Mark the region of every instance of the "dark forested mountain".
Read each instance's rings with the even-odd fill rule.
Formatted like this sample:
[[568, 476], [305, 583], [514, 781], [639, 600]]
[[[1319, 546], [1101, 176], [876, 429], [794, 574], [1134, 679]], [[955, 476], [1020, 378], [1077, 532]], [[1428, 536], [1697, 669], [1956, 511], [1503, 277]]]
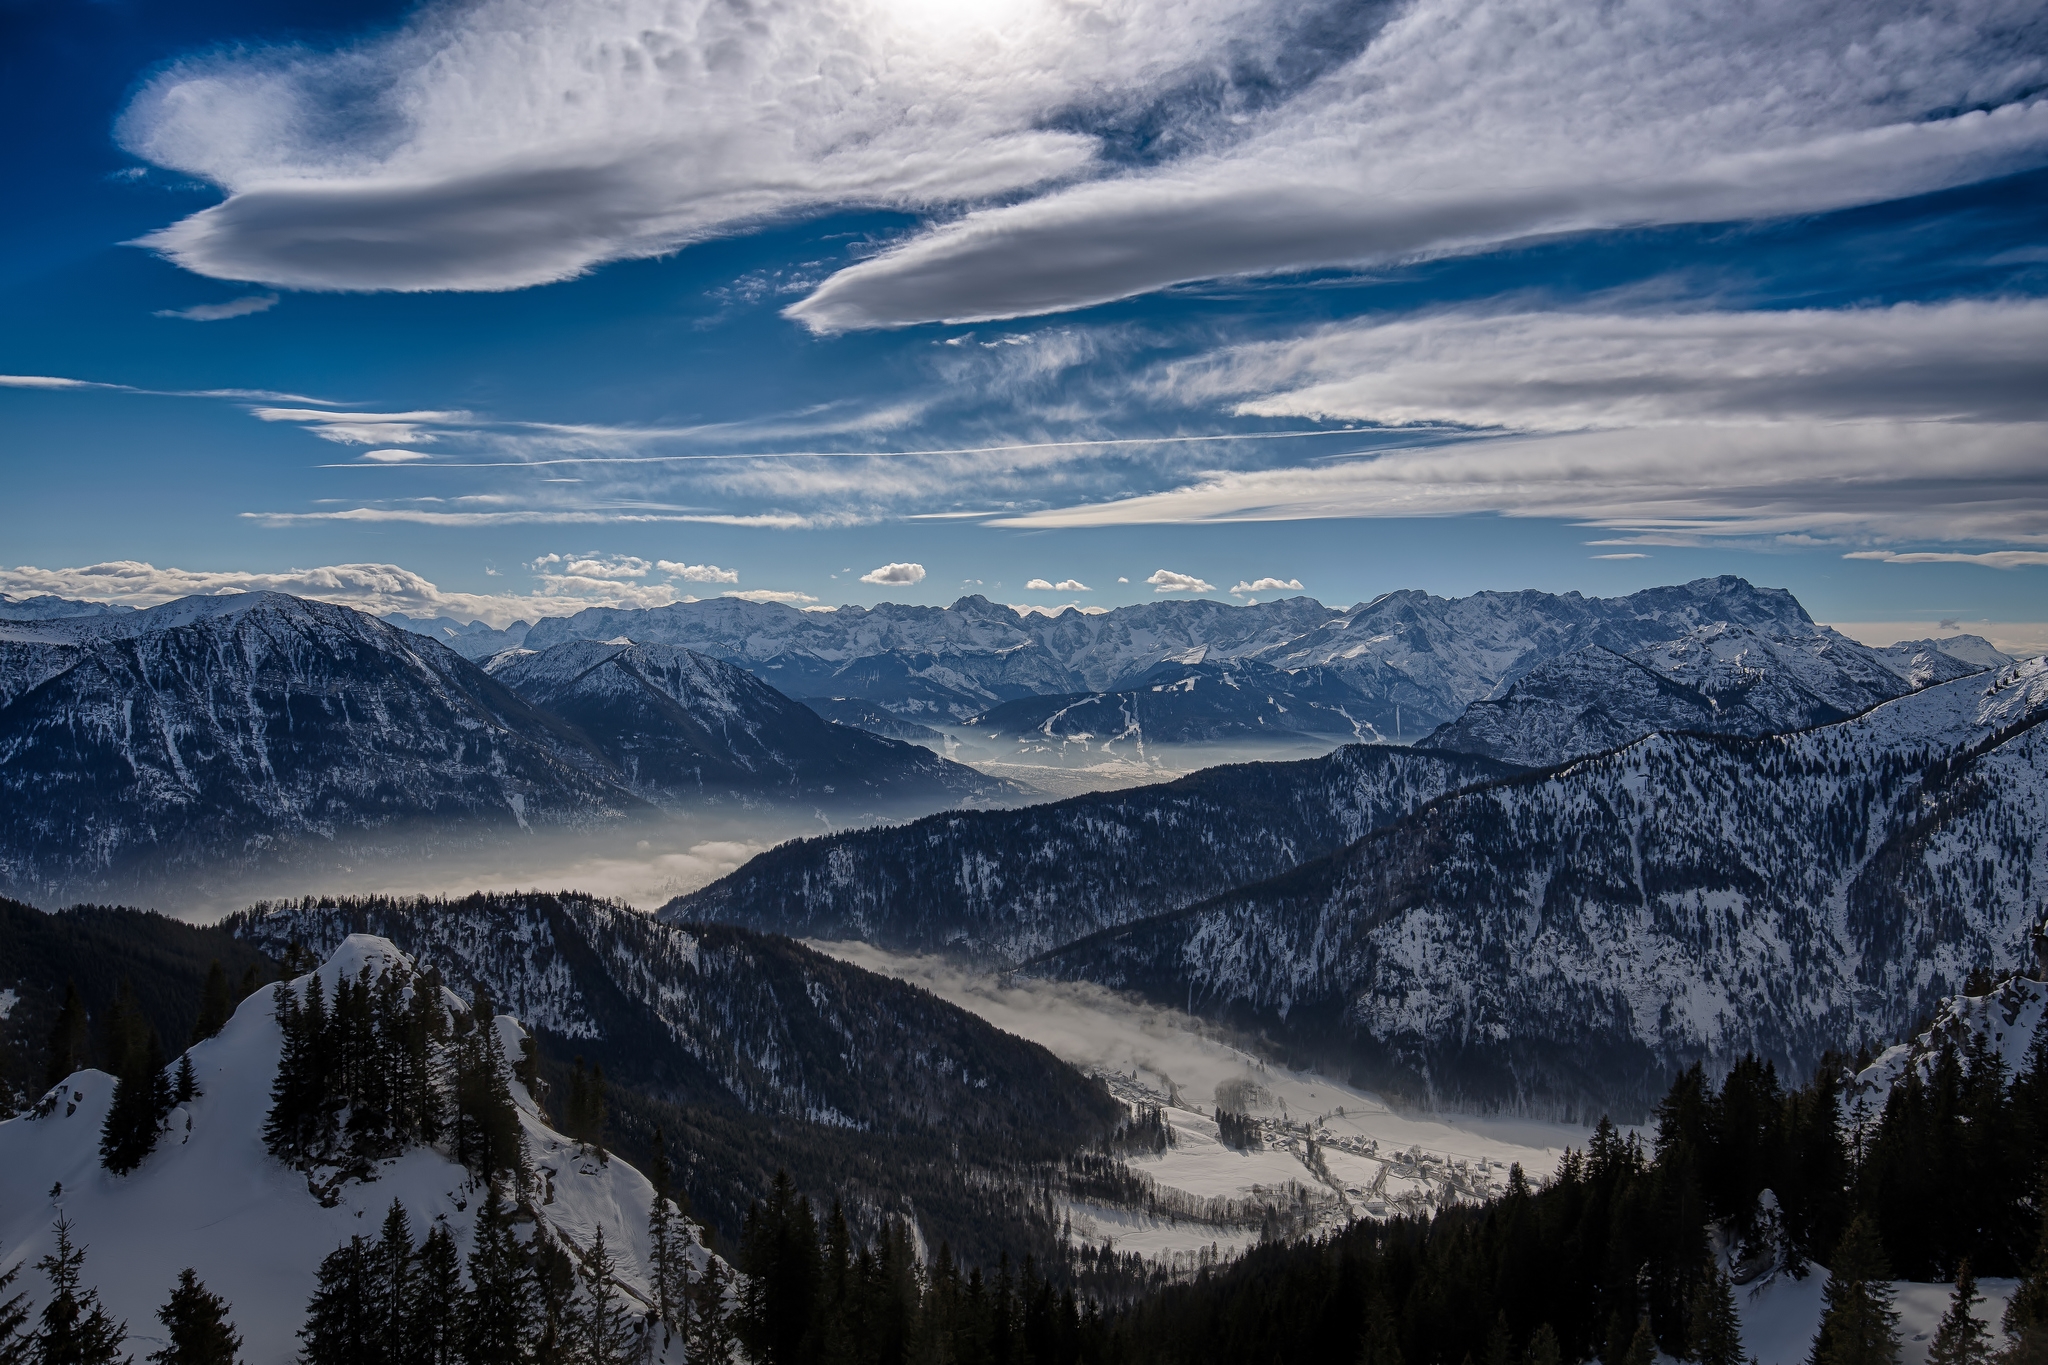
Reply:
[[1830, 1045], [1895, 1034], [1976, 969], [2029, 961], [2048, 857], [2048, 659], [1919, 691], [1840, 724], [1765, 740], [1659, 735], [1600, 758], [1447, 796], [1335, 853], [1275, 879], [1050, 952], [1028, 970], [1132, 988], [1268, 1028], [1303, 1045], [1340, 1037], [1367, 1080], [1451, 1100], [1561, 1106], [1612, 1104], [1640, 1113], [1677, 1064], [1754, 1050], [1802, 1072]]
[[1447, 791], [1498, 778], [1515, 770], [1482, 758], [1353, 744], [1319, 760], [1217, 767], [1159, 786], [1087, 795], [1017, 811], [947, 813], [902, 826], [795, 841], [764, 853], [730, 876], [664, 906], [660, 917], [679, 922], [729, 922], [803, 937], [864, 940], [895, 949], [962, 951], [986, 959], [1014, 961], [1101, 929], [1186, 905], [1242, 883], [1264, 878], [1345, 845]]
[[[1612, 748], [1661, 730], [1758, 736], [1786, 732], [1846, 718], [1912, 690], [1979, 672], [1982, 666], [1927, 646], [1873, 650], [1823, 627], [1793, 635], [1718, 624], [1623, 655], [1597, 645], [1544, 663], [1524, 675], [1497, 698], [1483, 698], [1421, 742], [1420, 747], [1479, 753], [1536, 768]], [[1951, 645], [1968, 653], [1985, 642], [1963, 636]], [[2007, 656], [1990, 651], [1995, 664], [2011, 663]]]
[[501, 840], [533, 827], [602, 825], [690, 798], [796, 800], [868, 811], [907, 803], [919, 811], [1008, 787], [923, 750], [830, 724], [740, 670], [679, 651], [580, 644], [511, 662], [507, 677], [570, 714], [538, 705], [437, 642], [345, 608], [270, 593], [180, 600], [148, 611], [19, 623], [0, 630], [0, 889], [34, 900], [148, 898], [172, 877], [188, 892], [266, 869], [332, 867], [443, 846]]
[[835, 697], [808, 697], [804, 703], [827, 720], [891, 738], [932, 746], [944, 746], [948, 738], [943, 732], [885, 710], [874, 704], [853, 698]]
[[[91, 620], [79, 629], [56, 670], [0, 707], [0, 886], [37, 901], [120, 894], [168, 875], [196, 878], [332, 849], [377, 847], [431, 823], [444, 839], [611, 818], [641, 805], [563, 723], [541, 712], [444, 647], [345, 608], [265, 593], [188, 599], [148, 611]], [[48, 652], [50, 641], [0, 640], [0, 652]]]
[[[205, 1010], [210, 968], [220, 963], [219, 985], [234, 1002], [275, 976], [275, 965], [263, 952], [220, 929], [190, 925], [148, 912], [83, 905], [51, 915], [21, 902], [0, 898], [0, 1067], [0, 1117], [40, 1097], [49, 1082], [87, 1064], [113, 1071], [107, 1025], [119, 1001], [133, 1007], [173, 1054], [189, 1041]], [[59, 1026], [69, 987], [75, 986], [82, 1012], [68, 1038]]]
[[732, 794], [901, 802], [958, 800], [1008, 789], [1008, 785], [936, 756], [928, 749], [830, 722], [738, 667], [673, 645], [569, 641], [540, 652], [512, 651], [492, 662], [490, 673], [528, 701], [565, 721], [600, 751], [633, 790], [655, 801], [699, 800]]
[[725, 926], [670, 926], [612, 902], [568, 894], [474, 897], [452, 902], [369, 900], [260, 909], [231, 918], [224, 927], [251, 944], [279, 954], [295, 942], [321, 956], [354, 931], [385, 937], [466, 993], [479, 988], [533, 1032], [560, 1079], [575, 1056], [602, 1068], [627, 1142], [647, 1142], [656, 1123], [690, 1163], [686, 1183], [700, 1210], [729, 1231], [779, 1163], [814, 1193], [850, 1178], [883, 1209], [914, 1203], [960, 1246], [987, 1242], [1003, 1219], [1023, 1219], [1022, 1193], [969, 1189], [1016, 1164], [1057, 1158], [1110, 1130], [1124, 1111], [1106, 1090], [1050, 1055], [917, 988], [824, 957], [788, 940]]

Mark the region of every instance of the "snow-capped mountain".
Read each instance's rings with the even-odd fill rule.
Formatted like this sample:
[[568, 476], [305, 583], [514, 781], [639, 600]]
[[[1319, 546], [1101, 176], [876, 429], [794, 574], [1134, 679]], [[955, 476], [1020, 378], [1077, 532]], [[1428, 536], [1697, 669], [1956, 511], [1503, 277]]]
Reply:
[[0, 621], [53, 621], [131, 613], [135, 608], [120, 604], [68, 599], [46, 594], [23, 597], [0, 593]]
[[185, 599], [141, 612], [26, 624], [0, 635], [0, 890], [37, 902], [145, 896], [175, 875], [190, 887], [271, 867], [332, 867], [454, 843], [503, 840], [533, 827], [590, 826], [710, 797], [924, 810], [1008, 787], [920, 749], [829, 724], [744, 672], [676, 650], [588, 645], [511, 658], [501, 672], [574, 716], [556, 715], [435, 641], [343, 607], [265, 593]]
[[1008, 753], [1014, 745], [1028, 751], [1051, 745], [1142, 755], [1146, 743], [1195, 743], [1315, 735], [1350, 741], [1370, 738], [1365, 725], [1350, 715], [1365, 702], [1336, 670], [1316, 665], [1290, 673], [1250, 659], [1164, 661], [1111, 692], [1011, 700], [965, 722], [976, 738]]
[[[1612, 748], [1660, 731], [1753, 735], [1779, 733], [1840, 720], [1915, 689], [1980, 672], [1982, 667], [1931, 647], [1897, 646], [1887, 651], [1873, 650], [1823, 627], [1790, 635], [1716, 622], [1667, 642], [1620, 654], [1597, 645], [1538, 665], [1496, 698], [1484, 698], [1422, 741], [1420, 747], [1480, 753], [1533, 768]], [[1993, 650], [1997, 662], [2012, 662]]]
[[1500, 778], [1516, 770], [1479, 757], [1352, 744], [1321, 759], [1215, 767], [1163, 785], [1082, 796], [1016, 811], [952, 812], [905, 825], [795, 841], [770, 850], [711, 886], [673, 900], [658, 913], [664, 921], [734, 923], [815, 940], [862, 939], [890, 949], [959, 952], [984, 960], [1014, 962], [1101, 930], [1188, 905], [1240, 884], [1272, 876], [1350, 843], [1448, 791]]
[[1388, 1083], [1439, 1096], [1522, 1104], [1646, 1106], [1672, 1064], [1755, 1049], [1800, 1072], [1843, 1038], [1896, 1035], [1974, 969], [2030, 960], [2048, 861], [2048, 660], [1931, 687], [1832, 726], [1762, 740], [1661, 734], [1594, 759], [1449, 795], [1331, 855], [1270, 881], [1053, 951], [1028, 970], [1134, 988], [1333, 1048]]
[[1122, 691], [1161, 663], [1192, 664], [1247, 660], [1289, 672], [1321, 667], [1327, 676], [1317, 687], [1342, 687], [1357, 700], [1344, 703], [1362, 737], [1405, 743], [1418, 739], [1544, 662], [1594, 645], [1623, 653], [1672, 641], [1702, 627], [1728, 624], [1792, 638], [1820, 630], [1790, 594], [1727, 576], [1605, 599], [1527, 591], [1444, 599], [1413, 590], [1392, 593], [1345, 610], [1297, 596], [1242, 607], [1203, 600], [1160, 601], [1094, 613], [1024, 614], [973, 595], [944, 608], [887, 604], [822, 611], [723, 599], [646, 610], [594, 609], [534, 624], [525, 643], [537, 649], [569, 639], [629, 639], [680, 645], [749, 668], [789, 695], [858, 698], [919, 720], [960, 721], [1014, 699]]
[[[404, 1204], [417, 1233], [436, 1222], [446, 1225], [460, 1250], [469, 1250], [484, 1198], [470, 1172], [439, 1147], [416, 1145], [375, 1166], [372, 1180], [314, 1180], [268, 1153], [263, 1132], [283, 1040], [271, 989], [246, 999], [220, 1034], [190, 1048], [198, 1095], [175, 1108], [152, 1153], [127, 1175], [101, 1167], [98, 1147], [115, 1082], [97, 1069], [78, 1072], [49, 1094], [41, 1111], [0, 1124], [0, 1267], [30, 1264], [53, 1249], [56, 1218], [68, 1219], [72, 1242], [85, 1247], [84, 1281], [130, 1330], [130, 1349], [161, 1346], [155, 1311], [187, 1266], [227, 1302], [250, 1362], [292, 1360], [320, 1260], [356, 1233], [370, 1237], [394, 1199]], [[623, 1159], [604, 1161], [552, 1129], [518, 1078], [506, 1074], [532, 1182], [519, 1192], [526, 1235], [587, 1251], [600, 1230], [618, 1262], [619, 1288], [642, 1304], [651, 1301], [648, 1214], [655, 1196], [651, 1183]], [[330, 998], [338, 981], [412, 965], [390, 942], [358, 935], [341, 941], [317, 972]], [[494, 1020], [506, 1055], [518, 1058], [523, 1031], [511, 1014]], [[686, 1252], [700, 1269], [709, 1255], [693, 1234]], [[467, 1014], [468, 1002], [444, 991], [446, 1009]], [[34, 1296], [39, 1288], [32, 1271], [14, 1286]], [[302, 994], [313, 973], [286, 988]]]
[[0, 706], [0, 885], [29, 900], [119, 895], [168, 874], [204, 878], [212, 872], [411, 840], [430, 822], [439, 838], [473, 838], [544, 825], [612, 819], [643, 804], [609, 776], [574, 733], [444, 647], [345, 608], [266, 593], [182, 600], [143, 612], [90, 619], [56, 657], [49, 642], [14, 643], [56, 669]]
[[655, 801], [698, 800], [732, 794], [896, 802], [951, 802], [1009, 790], [1009, 785], [937, 756], [928, 749], [830, 722], [736, 666], [672, 645], [578, 640], [539, 651], [509, 651], [490, 661], [489, 672], [526, 700], [569, 723], [606, 757], [633, 790]]
[[515, 621], [500, 630], [479, 621], [461, 623], [449, 617], [414, 617], [404, 613], [394, 612], [385, 614], [382, 619], [402, 629], [433, 638], [474, 662], [481, 662], [504, 651], [522, 646], [530, 626], [525, 620]]

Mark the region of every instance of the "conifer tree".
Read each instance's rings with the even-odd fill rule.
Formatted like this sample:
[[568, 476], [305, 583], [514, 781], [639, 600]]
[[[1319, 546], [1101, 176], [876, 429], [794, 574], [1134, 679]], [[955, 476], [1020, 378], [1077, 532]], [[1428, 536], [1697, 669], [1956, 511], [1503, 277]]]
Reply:
[[42, 1309], [34, 1340], [33, 1365], [113, 1365], [123, 1359], [119, 1351], [126, 1337], [126, 1323], [115, 1323], [98, 1300], [97, 1290], [80, 1288], [86, 1249], [70, 1242], [70, 1222], [60, 1215], [56, 1223], [57, 1248], [36, 1263], [50, 1283], [50, 1297]]
[[459, 1365], [463, 1354], [462, 1310], [465, 1306], [459, 1252], [445, 1223], [436, 1220], [421, 1244], [415, 1263], [404, 1365]]
[[207, 1290], [190, 1267], [182, 1271], [168, 1301], [155, 1314], [166, 1330], [167, 1344], [146, 1358], [155, 1365], [236, 1365], [242, 1341], [228, 1317], [229, 1307], [225, 1300]]
[[1872, 1217], [1865, 1212], [1853, 1219], [1836, 1248], [1830, 1265], [1831, 1279], [1824, 1293], [1825, 1308], [1811, 1358], [1814, 1365], [1897, 1365], [1899, 1354], [1898, 1314], [1893, 1302], [1890, 1274]]
[[1638, 1319], [1636, 1328], [1623, 1355], [1623, 1365], [1653, 1365], [1657, 1354], [1657, 1344], [1647, 1316], [1643, 1316]]
[[308, 1308], [307, 1319], [298, 1332], [303, 1344], [299, 1358], [301, 1365], [370, 1365], [381, 1360], [382, 1337], [378, 1311], [373, 1246], [358, 1234], [323, 1259], [316, 1273], [316, 1289]]
[[579, 1269], [581, 1289], [572, 1318], [574, 1337], [569, 1357], [574, 1365], [633, 1365], [639, 1345], [635, 1319], [616, 1283], [617, 1264], [607, 1246], [601, 1225]]
[[164, 1057], [154, 1030], [150, 1030], [141, 1046], [124, 1045], [110, 1106], [102, 1127], [99, 1150], [103, 1166], [116, 1174], [125, 1174], [135, 1169], [152, 1150], [172, 1104], [172, 1090], [164, 1075]]
[[1974, 1316], [1972, 1308], [1983, 1300], [1970, 1264], [1966, 1258], [1959, 1266], [1949, 1308], [1940, 1322], [1928, 1353], [1928, 1365], [1988, 1365], [1992, 1355], [1988, 1327]]
[[714, 1258], [709, 1262], [691, 1290], [689, 1324], [686, 1343], [687, 1358], [694, 1365], [726, 1365], [732, 1358], [737, 1343], [727, 1305], [728, 1278], [722, 1262]]
[[1363, 1338], [1357, 1365], [1402, 1365], [1402, 1354], [1399, 1342], [1398, 1324], [1384, 1292], [1376, 1286], [1368, 1298], [1365, 1314]]
[[225, 972], [218, 958], [212, 960], [202, 992], [200, 1009], [192, 1034], [191, 1042], [196, 1043], [217, 1036], [232, 1015], [233, 1005]]
[[1561, 1349], [1555, 1329], [1547, 1322], [1543, 1322], [1532, 1332], [1525, 1356], [1527, 1365], [1560, 1365]]
[[2048, 1365], [2048, 1205], [2044, 1205], [2043, 1232], [2035, 1255], [2009, 1299], [2001, 1323], [2009, 1343], [2000, 1358], [2007, 1365]]
[[1701, 1365], [1743, 1365], [1747, 1359], [1743, 1347], [1740, 1322], [1731, 1281], [1718, 1267], [1712, 1267], [1695, 1290], [1691, 1306], [1690, 1336], [1693, 1358]]
[[64, 1000], [50, 1034], [43, 1088], [46, 1092], [89, 1063], [89, 1023], [86, 1008], [74, 981], [67, 980]]
[[527, 1357], [528, 1344], [537, 1334], [538, 1303], [525, 1254], [512, 1229], [511, 1211], [505, 1204], [500, 1187], [493, 1182], [477, 1224], [468, 1264], [471, 1286], [462, 1321], [462, 1365], [520, 1365]]
[[[26, 1365], [35, 1341], [22, 1330], [32, 1314], [26, 1292], [18, 1292], [9, 1297], [0, 1298], [0, 1365]], [[18, 1277], [21, 1268], [18, 1264], [0, 1275], [0, 1296], [5, 1296]]]
[[401, 1203], [394, 1199], [383, 1222], [378, 1240], [371, 1252], [371, 1311], [374, 1317], [379, 1359], [389, 1365], [398, 1365], [407, 1358], [415, 1304], [415, 1248], [408, 1216]]
[[188, 1104], [198, 1096], [199, 1092], [196, 1081], [196, 1075], [188, 1052], [181, 1055], [176, 1075], [173, 1098], [177, 1104]]

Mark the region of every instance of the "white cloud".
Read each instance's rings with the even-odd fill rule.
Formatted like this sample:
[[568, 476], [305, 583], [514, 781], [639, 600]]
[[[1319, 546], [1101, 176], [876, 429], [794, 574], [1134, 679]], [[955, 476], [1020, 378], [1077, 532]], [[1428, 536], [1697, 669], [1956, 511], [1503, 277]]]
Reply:
[[919, 563], [895, 563], [891, 562], [861, 575], [859, 581], [873, 585], [906, 586], [921, 582], [926, 576], [926, 569]]
[[1630, 225], [1771, 218], [1897, 198], [2036, 164], [2048, 139], [2048, 102], [2038, 98], [2042, 47], [2026, 0], [1991, 0], [1961, 8], [1927, 0], [1827, 1], [1794, 9], [1647, 4], [1595, 9], [1565, 0], [1419, 0], [1403, 9], [1350, 63], [1246, 122], [1243, 137], [1154, 167], [1079, 183], [958, 218], [839, 272], [787, 312], [818, 331], [1007, 318], [1085, 306], [1196, 279], [1445, 255], [1541, 234]]
[[1240, 596], [1252, 593], [1293, 590], [1300, 591], [1303, 585], [1297, 580], [1283, 580], [1272, 577], [1263, 577], [1255, 581], [1242, 580], [1230, 590], [1231, 594]]
[[527, 566], [536, 574], [559, 574], [576, 577], [612, 581], [644, 578], [655, 566], [649, 561], [634, 556], [616, 555], [601, 555], [569, 556], [551, 553], [537, 558]]
[[1128, 577], [1120, 576], [1116, 581], [1120, 584], [1128, 584], [1129, 580]]
[[1678, 536], [1815, 536], [2048, 542], [2048, 423], [1787, 422], [1709, 425], [1476, 440], [1306, 467], [1220, 473], [1162, 493], [995, 519], [991, 526], [1034, 527], [1257, 521], [1334, 517], [1416, 517], [1483, 513], [1576, 520], [1597, 526]]
[[1027, 581], [1026, 586], [1027, 591], [1054, 591], [1054, 585], [1048, 580], [1041, 578], [1034, 578]]
[[679, 562], [660, 560], [655, 566], [663, 572], [693, 582], [736, 584], [739, 580], [739, 572], [712, 565], [695, 565]]
[[158, 310], [153, 314], [158, 317], [197, 321], [215, 321], [256, 314], [269, 310], [279, 301], [276, 294], [247, 296], [223, 303], [195, 305], [187, 308]]
[[148, 83], [120, 121], [120, 140], [138, 155], [221, 185], [228, 199], [147, 237], [144, 242], [200, 274], [317, 289], [504, 289], [570, 278], [605, 260], [660, 255], [699, 240], [829, 204], [914, 210], [1007, 195], [1087, 170], [1096, 139], [1053, 126], [1070, 105], [1141, 94], [1240, 36], [1259, 6], [1246, 0], [1192, 6], [1177, 0], [1119, 0], [1083, 7], [1019, 0], [972, 5], [775, 0], [739, 8], [712, 0], [486, 0], [426, 6], [398, 30], [336, 52], [239, 49], [177, 63]]
[[819, 599], [815, 596], [796, 591], [784, 591], [761, 589], [722, 592], [723, 597], [739, 599], [757, 603], [780, 603], [790, 605], [818, 603]]
[[1062, 592], [1086, 592], [1094, 590], [1078, 580], [1069, 578], [1060, 581], [1054, 585], [1054, 590]]
[[1873, 560], [1890, 563], [1913, 564], [1944, 563], [1970, 564], [2001, 569], [2048, 565], [2048, 551], [2004, 550], [1976, 553], [1952, 552], [1908, 552], [1868, 551], [1847, 553], [1843, 558]]
[[1196, 576], [1160, 569], [1149, 576], [1145, 581], [1155, 587], [1155, 593], [1179, 592], [1206, 593], [1217, 591], [1213, 585]]
[[1625, 552], [1623, 553], [1606, 553], [1589, 556], [1594, 560], [1610, 560], [1619, 561], [1645, 559], [1651, 556], [1640, 552]]
[[1392, 425], [1446, 423], [1536, 432], [1676, 424], [1705, 420], [2048, 419], [2048, 301], [2026, 299], [1832, 310], [1660, 312], [1448, 312], [1376, 324], [1339, 324], [1287, 341], [1232, 348], [1166, 369], [1155, 386], [1185, 402], [1232, 401], [1241, 415], [1345, 419]]
[[60, 390], [67, 389], [101, 387], [127, 387], [123, 386], [104, 386], [88, 381], [60, 377], [21, 375], [0, 375], [0, 387]]
[[358, 458], [362, 461], [379, 464], [396, 464], [414, 462], [433, 458], [426, 453], [400, 449], [379, 449], [365, 452]]
[[120, 602], [145, 608], [192, 595], [273, 591], [332, 602], [375, 614], [402, 612], [412, 616], [447, 616], [465, 620], [481, 619], [500, 627], [515, 619], [569, 614], [590, 606], [649, 607], [696, 599], [678, 596], [672, 587], [561, 574], [540, 574], [541, 590], [533, 593], [479, 594], [445, 590], [411, 570], [388, 564], [358, 563], [279, 571], [200, 571], [159, 567], [140, 561], [119, 561], [72, 568], [44, 569], [29, 565], [0, 570], [0, 591], [21, 595], [49, 593], [68, 598]]
[[259, 406], [250, 411], [261, 421], [302, 423], [319, 438], [343, 444], [379, 445], [383, 444], [408, 445], [436, 442], [440, 437], [428, 427], [472, 420], [471, 413], [456, 411], [420, 411], [393, 413], [370, 413]]

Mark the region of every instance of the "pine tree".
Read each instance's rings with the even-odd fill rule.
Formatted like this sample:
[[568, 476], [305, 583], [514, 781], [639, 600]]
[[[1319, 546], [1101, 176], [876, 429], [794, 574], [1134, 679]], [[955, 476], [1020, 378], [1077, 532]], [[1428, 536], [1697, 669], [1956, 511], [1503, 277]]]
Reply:
[[[455, 1144], [457, 1157], [480, 1181], [525, 1174], [525, 1157], [517, 1108], [511, 1096], [502, 1045], [493, 1017], [482, 1017], [458, 1025], [455, 1047]], [[488, 998], [479, 992], [478, 1012], [489, 1008]]]
[[465, 1306], [459, 1252], [445, 1223], [436, 1221], [421, 1244], [415, 1264], [404, 1365], [459, 1365], [463, 1354], [462, 1312]]
[[681, 1325], [687, 1299], [690, 1265], [679, 1213], [661, 1190], [661, 1182], [657, 1180], [657, 1192], [650, 1209], [649, 1230], [652, 1287], [655, 1295], [655, 1312], [667, 1333], [672, 1334]]
[[1637, 1325], [1623, 1356], [1623, 1365], [1653, 1365], [1657, 1354], [1657, 1344], [1647, 1316], [1638, 1318]]
[[196, 1043], [217, 1036], [231, 1016], [233, 1005], [225, 972], [218, 958], [212, 960], [202, 992], [201, 1004], [190, 1042]]
[[689, 1324], [686, 1344], [688, 1360], [694, 1365], [726, 1365], [731, 1360], [737, 1343], [727, 1305], [728, 1279], [723, 1262], [713, 1257], [691, 1290]]
[[537, 1335], [538, 1304], [526, 1256], [513, 1231], [510, 1211], [505, 1205], [499, 1185], [493, 1183], [477, 1222], [468, 1266], [472, 1288], [466, 1302], [462, 1325], [462, 1365], [521, 1365], [527, 1358], [528, 1343]]
[[1972, 1308], [1983, 1300], [1969, 1262], [1966, 1258], [1959, 1267], [1950, 1305], [1938, 1327], [1928, 1355], [1928, 1365], [1988, 1365], [1992, 1355], [1988, 1327], [1974, 1316]]
[[307, 1320], [297, 1333], [304, 1343], [299, 1358], [301, 1365], [370, 1365], [381, 1360], [381, 1337], [376, 1304], [376, 1281], [371, 1244], [358, 1234], [323, 1259], [316, 1274], [316, 1289], [308, 1308]]
[[1872, 1218], [1866, 1212], [1853, 1219], [1833, 1253], [1830, 1281], [1824, 1293], [1825, 1308], [1811, 1358], [1814, 1365], [1897, 1365], [1899, 1354], [1898, 1314], [1893, 1304], [1890, 1275]]
[[174, 1087], [174, 1099], [177, 1104], [188, 1104], [198, 1096], [199, 1092], [196, 1081], [196, 1076], [189, 1053], [181, 1054]]
[[1745, 1365], [1747, 1358], [1744, 1352], [1739, 1317], [1731, 1281], [1715, 1266], [1696, 1288], [1692, 1299], [1690, 1330], [1693, 1358], [1701, 1365]]
[[371, 1299], [369, 1307], [374, 1317], [379, 1359], [389, 1365], [399, 1365], [408, 1358], [415, 1303], [415, 1248], [408, 1216], [401, 1203], [394, 1199], [382, 1225], [379, 1238], [371, 1252]]
[[207, 1290], [190, 1267], [182, 1271], [168, 1301], [158, 1310], [156, 1315], [166, 1330], [167, 1344], [146, 1358], [155, 1365], [235, 1365], [242, 1342], [228, 1316], [229, 1308], [225, 1300]]
[[[22, 1331], [31, 1316], [31, 1309], [25, 1292], [18, 1292], [10, 1297], [0, 1298], [0, 1365], [27, 1365], [35, 1339]], [[21, 1267], [17, 1265], [0, 1274], [0, 1295], [5, 1295], [18, 1277]]]
[[1402, 1365], [1402, 1354], [1399, 1341], [1398, 1325], [1384, 1292], [1376, 1287], [1368, 1298], [1365, 1315], [1363, 1337], [1357, 1365]]
[[152, 1029], [139, 1047], [125, 1040], [120, 1052], [120, 1066], [109, 1110], [103, 1123], [99, 1148], [102, 1164], [116, 1174], [125, 1174], [136, 1168], [153, 1149], [171, 1105], [171, 1089], [164, 1076], [164, 1060], [157, 1036]]
[[80, 1289], [85, 1249], [70, 1242], [70, 1222], [60, 1215], [56, 1223], [57, 1249], [36, 1263], [50, 1283], [50, 1297], [41, 1312], [32, 1358], [35, 1365], [111, 1365], [123, 1359], [119, 1351], [126, 1337], [126, 1322], [116, 1324], [100, 1303], [96, 1289]]
[[638, 1339], [635, 1320], [616, 1284], [617, 1265], [607, 1246], [601, 1225], [580, 1267], [581, 1291], [572, 1316], [573, 1334], [569, 1358], [573, 1365], [632, 1365], [637, 1355]]
[[[2000, 1359], [2008, 1365], [2048, 1365], [2048, 1203], [2044, 1203], [2043, 1233], [2035, 1255], [2009, 1299], [2001, 1321], [2009, 1344]], [[2044, 1029], [2039, 1036], [2048, 1036], [2048, 1029]]]
[[1561, 1350], [1557, 1335], [1550, 1323], [1546, 1322], [1540, 1324], [1531, 1335], [1525, 1358], [1528, 1365], [1560, 1365]]
[[89, 1023], [86, 1009], [74, 981], [67, 980], [64, 1000], [50, 1034], [43, 1089], [47, 1091], [59, 1084], [76, 1071], [89, 1065]]

